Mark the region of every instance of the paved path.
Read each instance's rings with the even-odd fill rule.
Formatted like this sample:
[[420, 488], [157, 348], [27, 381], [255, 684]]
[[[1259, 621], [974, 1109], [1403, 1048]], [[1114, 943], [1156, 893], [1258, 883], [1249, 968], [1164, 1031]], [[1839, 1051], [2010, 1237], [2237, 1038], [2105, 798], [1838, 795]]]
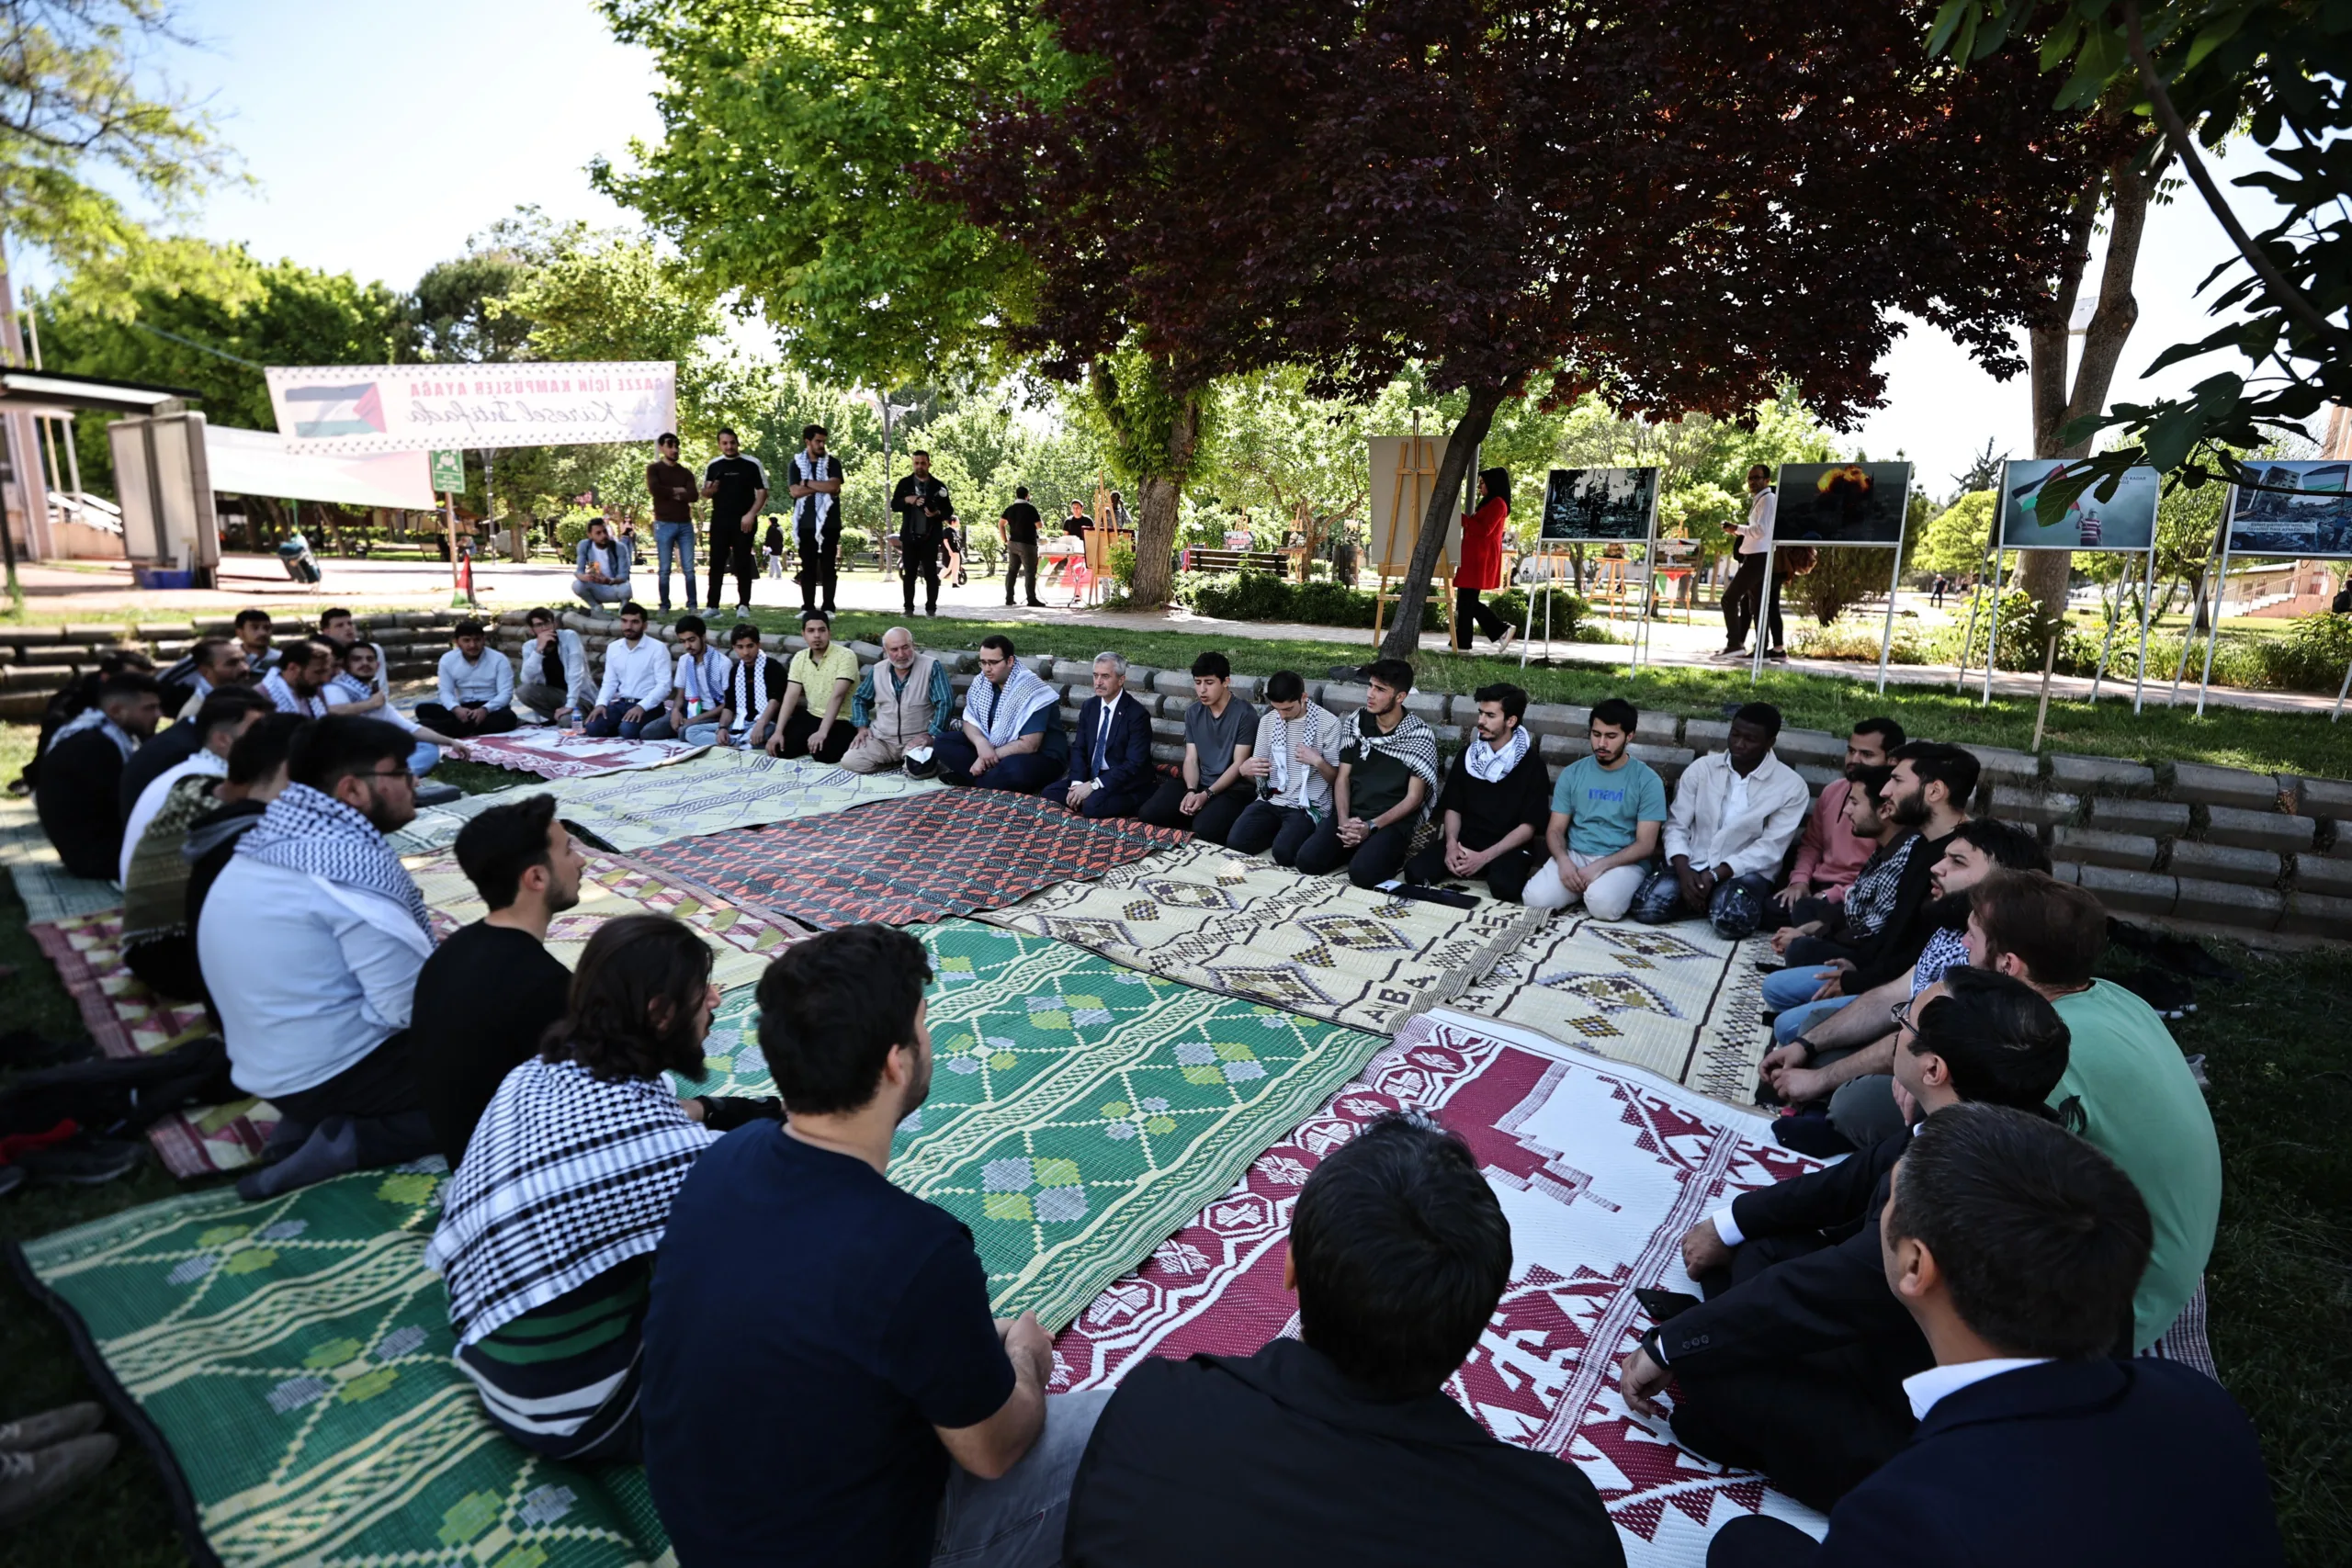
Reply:
[[[275, 557], [232, 555], [221, 562], [222, 587], [209, 591], [155, 592], [137, 589], [125, 562], [26, 566], [19, 570], [28, 608], [99, 621], [228, 610], [255, 604], [293, 615], [329, 603], [369, 609], [445, 608], [452, 595], [448, 566], [439, 561], [328, 559], [324, 582], [315, 589], [291, 583]], [[1067, 594], [1047, 590], [1048, 609], [1003, 605], [1001, 581], [975, 579], [965, 587], [943, 590], [940, 618], [1046, 623], [1251, 638], [1362, 644], [1370, 657], [1371, 630], [1291, 624], [1227, 621], [1184, 612], [1134, 614], [1069, 608]], [[477, 600], [491, 611], [540, 604], [569, 604], [570, 568], [551, 561], [521, 566], [500, 562], [476, 564]], [[1721, 624], [1713, 610], [1701, 609], [1690, 623], [1668, 619], [1653, 627], [1651, 657], [1659, 667], [1710, 667], [1709, 654], [1721, 647]], [[2326, 715], [2335, 705], [2331, 697], [2294, 693], [2257, 692], [2216, 686], [2210, 703], [2260, 711]], [[903, 608], [899, 580], [862, 570], [843, 575], [838, 598], [842, 608], [886, 613]], [[1531, 653], [1555, 662], [1623, 667], [1632, 651], [1625, 644], [1543, 643], [1539, 637]], [[1952, 687], [1957, 671], [1951, 665], [1894, 665], [1887, 671], [1890, 685]], [[1831, 678], [1875, 681], [1875, 668], [1844, 662], [1791, 659], [1783, 668]], [[797, 584], [763, 577], [755, 581], [754, 604], [770, 611], [797, 607]], [[1994, 681], [1997, 695], [2030, 698], [2039, 693], [2039, 675], [2004, 674]], [[1897, 613], [1919, 615], [1921, 625], [1934, 625], [1950, 612], [1932, 609], [1921, 595], [1905, 593]], [[2087, 699], [2088, 678], [2059, 676], [2051, 682], [2053, 698]], [[2101, 700], [2131, 699], [2131, 683], [2106, 682]], [[2168, 683], [2151, 685], [2145, 700], [2162, 705], [2171, 691]], [[1425, 651], [1443, 651], [1445, 637], [1430, 633], [1420, 640]], [[2194, 678], [2180, 687], [2179, 702], [2195, 704]], [[1982, 692], [1982, 671], [1971, 673], [1967, 690]], [[655, 585], [649, 575], [641, 584], [651, 600]], [[1612, 623], [1623, 636], [1631, 622]]]

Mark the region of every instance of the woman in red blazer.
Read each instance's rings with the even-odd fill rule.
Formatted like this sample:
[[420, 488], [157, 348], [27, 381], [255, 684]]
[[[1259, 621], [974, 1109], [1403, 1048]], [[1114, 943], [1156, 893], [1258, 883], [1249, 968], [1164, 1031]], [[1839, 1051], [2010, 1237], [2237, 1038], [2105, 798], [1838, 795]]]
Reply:
[[1508, 649], [1518, 632], [1479, 599], [1481, 592], [1502, 587], [1502, 538], [1510, 510], [1510, 480], [1507, 469], [1496, 467], [1479, 474], [1480, 497], [1478, 506], [1463, 519], [1461, 550], [1453, 579], [1457, 597], [1453, 623], [1456, 644], [1463, 652], [1470, 650], [1472, 624], [1494, 640], [1498, 654]]

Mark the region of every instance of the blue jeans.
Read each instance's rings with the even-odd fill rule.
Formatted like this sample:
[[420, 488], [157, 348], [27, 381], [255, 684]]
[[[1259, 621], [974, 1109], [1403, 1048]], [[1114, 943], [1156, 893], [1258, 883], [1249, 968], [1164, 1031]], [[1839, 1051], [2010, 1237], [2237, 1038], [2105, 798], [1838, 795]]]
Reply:
[[592, 606], [626, 602], [631, 597], [630, 585], [626, 581], [608, 583], [596, 583], [575, 578], [571, 585], [574, 595]]
[[1099, 1390], [1046, 1396], [1044, 1427], [1029, 1452], [998, 1481], [983, 1481], [953, 1464], [939, 1510], [933, 1564], [937, 1568], [1058, 1568], [1073, 1476], [1112, 1390]]
[[1631, 910], [1632, 918], [1639, 923], [1655, 925], [1704, 913], [1718, 936], [1736, 942], [1753, 934], [1759, 923], [1762, 909], [1772, 890], [1771, 879], [1754, 872], [1718, 885], [1710, 897], [1704, 912], [1686, 903], [1677, 874], [1669, 864], [1652, 874], [1636, 893]]
[[[1775, 1044], [1786, 1044], [1804, 1032], [1811, 1024], [1845, 1007], [1855, 998], [1841, 996], [1817, 1000], [1805, 1000], [1780, 1008], [1773, 1024]], [[1767, 1005], [1772, 1006], [1768, 987]], [[1775, 976], [1767, 976], [1768, 986]]]
[[695, 525], [690, 522], [659, 522], [654, 527], [659, 575], [659, 608], [665, 613], [671, 608], [671, 573], [673, 550], [677, 552], [684, 583], [686, 608], [697, 608], [695, 580]]
[[414, 775], [421, 777], [430, 773], [441, 758], [441, 752], [438, 747], [433, 743], [419, 740], [415, 745], [409, 760], [410, 772]]
[[606, 705], [603, 718], [586, 718], [582, 726], [584, 734], [593, 738], [618, 738], [632, 741], [639, 739], [644, 729], [665, 716], [666, 709], [658, 704], [647, 705], [640, 719], [631, 723], [626, 717], [633, 704], [622, 697]]

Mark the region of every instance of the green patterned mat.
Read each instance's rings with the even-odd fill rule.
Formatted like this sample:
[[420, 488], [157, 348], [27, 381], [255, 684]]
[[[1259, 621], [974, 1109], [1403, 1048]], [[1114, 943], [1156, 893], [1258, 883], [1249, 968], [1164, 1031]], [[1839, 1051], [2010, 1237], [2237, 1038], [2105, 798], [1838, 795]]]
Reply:
[[[444, 1291], [422, 1260], [437, 1213], [438, 1175], [421, 1169], [362, 1173], [254, 1206], [223, 1188], [136, 1210], [23, 1246], [23, 1269], [75, 1325], [93, 1372], [119, 1385], [122, 1408], [176, 1460], [193, 1533], [232, 1568], [312, 1562], [334, 1568], [610, 1568], [664, 1560], [667, 1546], [633, 1467], [582, 1469], [537, 1459], [493, 1433], [455, 1363]], [[1363, 1066], [1383, 1042], [1356, 1032], [1140, 975], [1050, 940], [953, 919], [921, 932], [939, 971], [930, 1015], [937, 1065], [931, 1099], [898, 1138], [892, 1179], [956, 1213], [974, 1232], [1000, 1314], [1033, 1309], [1057, 1330], [1163, 1241]], [[768, 1092], [749, 989], [728, 995], [708, 1044], [707, 1092]]]

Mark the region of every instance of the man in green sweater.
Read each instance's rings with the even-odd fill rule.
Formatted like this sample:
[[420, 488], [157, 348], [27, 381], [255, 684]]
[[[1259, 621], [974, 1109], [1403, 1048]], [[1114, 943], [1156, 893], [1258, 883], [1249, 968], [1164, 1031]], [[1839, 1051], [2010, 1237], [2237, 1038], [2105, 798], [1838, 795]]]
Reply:
[[1973, 888], [1966, 936], [1971, 964], [2019, 978], [2050, 1000], [2071, 1033], [2069, 1066], [2049, 1101], [2065, 1125], [2113, 1159], [2138, 1186], [2154, 1224], [2154, 1247], [2133, 1303], [2132, 1349], [2143, 1351], [2168, 1330], [2197, 1291], [2212, 1246], [2221, 1198], [2221, 1162], [2211, 1112], [2185, 1059], [2157, 1015], [2136, 996], [2114, 983], [2092, 978], [2093, 964], [2107, 943], [2108, 912], [2091, 893], [2038, 872], [1996, 871]]

